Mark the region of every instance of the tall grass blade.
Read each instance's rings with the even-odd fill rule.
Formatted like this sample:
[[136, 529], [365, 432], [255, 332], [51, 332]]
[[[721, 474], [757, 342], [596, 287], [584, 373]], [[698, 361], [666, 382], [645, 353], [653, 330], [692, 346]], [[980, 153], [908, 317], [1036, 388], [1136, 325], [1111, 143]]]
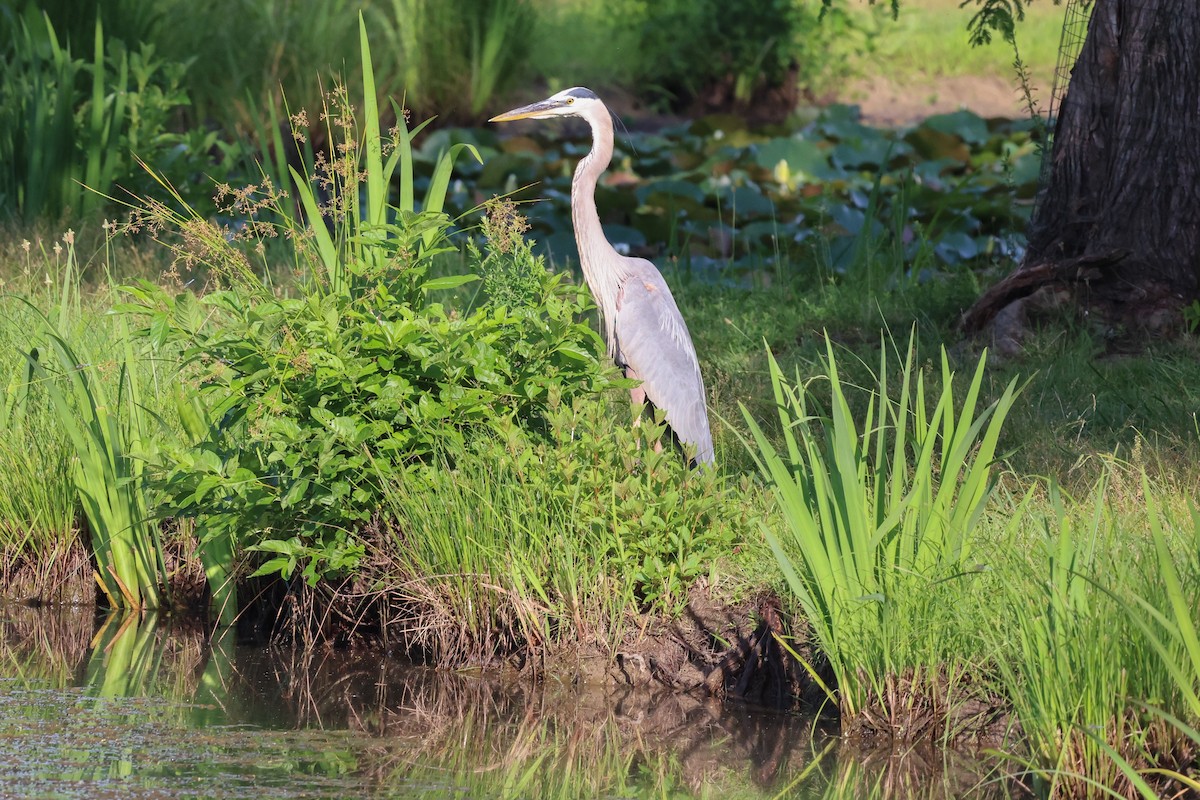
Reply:
[[835, 675], [843, 717], [852, 716], [880, 693], [886, 675], [912, 669], [934, 674], [941, 664], [914, 641], [927, 635], [915, 633], [928, 623], [909, 615], [935, 613], [920, 599], [941, 581], [960, 580], [973, 572], [962, 565], [990, 490], [990, 472], [1000, 429], [1017, 392], [1014, 381], [1001, 398], [977, 415], [983, 357], [956, 416], [952, 373], [944, 350], [942, 390], [932, 414], [927, 414], [924, 384], [918, 375], [914, 386], [915, 340], [910, 338], [898, 397], [889, 385], [889, 369], [885, 346], [860, 426], [832, 345], [827, 337], [825, 363], [829, 392], [827, 417], [816, 417], [807, 410], [816, 402], [810, 383], [787, 383], [769, 350], [768, 361], [787, 460], [744, 406], [742, 412], [751, 437], [745, 444], [775, 496], [788, 535], [780, 535], [763, 522], [763, 534]]
[[359, 14], [360, 47], [363, 87], [363, 115], [362, 134], [364, 139], [367, 192], [367, 207], [365, 217], [368, 229], [378, 230], [384, 223], [388, 197], [388, 181], [383, 166], [381, 131], [377, 95], [369, 43], [364, 16], [361, 10]]
[[[132, 386], [127, 363], [117, 365], [119, 391], [115, 401], [89, 375], [89, 369], [62, 337], [51, 331], [47, 335], [53, 360], [67, 384], [66, 392], [40, 360], [28, 359], [75, 451], [74, 483], [91, 531], [92, 549], [96, 559], [98, 582], [113, 608], [160, 608], [166, 579], [157, 528], [150, 522], [145, 501], [141, 462], [130, 454], [129, 447], [140, 440], [135, 421], [140, 411], [135, 397], [125, 397], [126, 387]], [[119, 416], [124, 406], [124, 420]]]

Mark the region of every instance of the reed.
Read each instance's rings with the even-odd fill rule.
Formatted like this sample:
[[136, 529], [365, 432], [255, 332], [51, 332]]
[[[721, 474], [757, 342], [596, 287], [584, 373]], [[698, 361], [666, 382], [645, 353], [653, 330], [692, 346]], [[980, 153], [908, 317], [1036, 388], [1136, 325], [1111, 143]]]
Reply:
[[[1196, 622], [1200, 615], [1198, 601], [1200, 585], [1200, 513], [1192, 506], [1189, 524], [1179, 522], [1164, 507], [1153, 486], [1143, 472], [1142, 481], [1158, 579], [1149, 588], [1117, 602], [1129, 621], [1143, 637], [1144, 671], [1159, 678], [1161, 692], [1151, 694], [1143, 690], [1131, 698], [1135, 708], [1143, 713], [1148, 726], [1178, 751], [1200, 752], [1200, 642]], [[1173, 762], [1149, 748], [1133, 753], [1085, 728], [1083, 732], [1098, 746], [1141, 797], [1149, 799], [1165, 796], [1180, 796], [1185, 792], [1200, 793], [1200, 774], [1194, 756], [1191, 764]], [[1141, 701], [1138, 696], [1156, 698]]]
[[73, 472], [75, 487], [88, 523], [92, 549], [95, 556], [97, 581], [111, 608], [161, 608], [167, 579], [157, 525], [150, 519], [145, 498], [144, 463], [131, 452], [142, 446], [146, 438], [137, 376], [129, 361], [121, 358], [114, 366], [117, 387], [115, 396], [96, 375], [97, 367], [81, 359], [66, 340], [51, 329], [46, 335], [49, 346], [49, 365], [30, 359], [72, 447], [76, 459]]
[[882, 350], [861, 430], [852, 413], [832, 343], [826, 340], [825, 373], [819, 380], [828, 385], [828, 411], [818, 411], [817, 379], [787, 381], [773, 357], [769, 361], [784, 446], [781, 453], [756, 420], [742, 408], [758, 470], [772, 489], [784, 522], [782, 532], [763, 524], [762, 531], [833, 672], [842, 719], [851, 719], [886, 696], [886, 681], [914, 670], [934, 676], [943, 647], [924, 638], [933, 630], [948, 638], [953, 627], [939, 629], [930, 617], [946, 610], [923, 602], [948, 585], [966, 581], [975, 570], [971, 561], [978, 525], [991, 489], [990, 475], [1001, 427], [1017, 395], [1014, 379], [997, 401], [980, 411], [977, 406], [984, 366], [982, 356], [961, 404], [956, 402], [952, 369], [944, 349], [941, 358], [941, 391], [932, 403], [926, 396], [924, 375], [917, 369], [916, 346], [911, 337], [900, 374], [898, 396], [892, 387], [886, 345]]
[[106, 318], [81, 301], [81, 273], [73, 231], [68, 231], [38, 266], [45, 279], [8, 298], [4, 339], [14, 347], [4, 405], [0, 412], [0, 452], [14, 462], [1, 479], [11, 490], [0, 505], [7, 537], [21, 536], [24, 554], [36, 571], [51, 572], [53, 561], [67, 555], [77, 535], [75, 517], [82, 508], [94, 556], [97, 581], [110, 607], [159, 607], [166, 581], [157, 529], [148, 517], [142, 452], [151, 446], [146, 401], [142, 394], [142, 373], [148, 369], [121, 318]]
[[[983, 629], [998, 686], [1007, 699], [1020, 732], [1005, 746], [1027, 781], [1047, 797], [1135, 796], [1153, 784], [1152, 796], [1172, 795], [1171, 780], [1186, 781], [1187, 759], [1177, 761], [1197, 714], [1193, 707], [1198, 673], [1191, 660], [1189, 628], [1196, 612], [1194, 593], [1183, 590], [1200, 578], [1195, 559], [1188, 554], [1194, 535], [1162, 510], [1162, 489], [1146, 479], [1130, 481], [1130, 467], [1111, 460], [1104, 476], [1084, 498], [1071, 498], [1052, 481], [1037, 492], [1044, 495], [1025, 519], [996, 541], [999, 552], [995, 623]], [[1123, 508], [1118, 500], [1132, 482], [1140, 488], [1142, 507]]]

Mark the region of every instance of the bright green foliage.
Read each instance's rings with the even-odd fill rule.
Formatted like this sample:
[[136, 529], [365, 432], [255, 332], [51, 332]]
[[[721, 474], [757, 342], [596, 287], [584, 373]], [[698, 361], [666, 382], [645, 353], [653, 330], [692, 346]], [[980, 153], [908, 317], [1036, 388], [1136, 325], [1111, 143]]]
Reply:
[[97, 579], [112, 608], [161, 608], [166, 578], [157, 526], [149, 517], [145, 497], [143, 461], [130, 452], [146, 446], [136, 373], [130, 370], [130, 359], [123, 359], [115, 365], [117, 392], [115, 397], [96, 376], [95, 369], [84, 365], [66, 341], [52, 330], [47, 335], [51, 355], [47, 361], [60, 373], [56, 375], [31, 355], [30, 363], [53, 405], [59, 422], [71, 441], [75, 453], [74, 479], [79, 499], [88, 522], [97, 569]]
[[[456, 462], [480, 434], [514, 423], [536, 436], [547, 429], [550, 404], [601, 392], [617, 380], [600, 363], [604, 345], [582, 317], [590, 307], [585, 289], [566, 284], [537, 264], [525, 263], [528, 302], [510, 307], [492, 302], [467, 313], [436, 302], [437, 293], [476, 279], [470, 275], [429, 277], [451, 223], [441, 211], [457, 146], [441, 157], [419, 214], [415, 205], [410, 133], [401, 121], [389, 140], [383, 140], [364, 26], [362, 30], [363, 103], [357, 112], [339, 88], [327, 113], [332, 149], [311, 178], [292, 173], [306, 222], [299, 220], [280, 192], [264, 182], [263, 197], [226, 190], [251, 221], [240, 235], [263, 238], [282, 228], [295, 246], [297, 272], [310, 278], [297, 298], [280, 297], [257, 281], [238, 242], [207, 222], [152, 203], [145, 211], [147, 225], [169, 223], [186, 231], [180, 253], [207, 262], [230, 287], [198, 298], [188, 291], [174, 295], [148, 282], [127, 289], [132, 301], [121, 308], [147, 317], [146, 333], [157, 346], [183, 350], [183, 381], [200, 390], [204, 401], [178, 404], [193, 444], [167, 456], [162, 490], [173, 513], [198, 517], [201, 542], [224, 556], [206, 564], [211, 576], [227, 581], [234, 555], [248, 548], [268, 555], [259, 573], [303, 574], [309, 582], [354, 568], [363, 553], [358, 533], [379, 511], [384, 485], [409, 467], [435, 459]], [[497, 234], [508, 253], [488, 253], [488, 268], [529, 248]], [[401, 180], [396, 203], [388, 195], [394, 176]], [[328, 193], [321, 205], [313, 183]]]
[[[1162, 779], [1180, 780], [1167, 763], [1160, 768], [1145, 768], [1147, 757], [1163, 757], [1162, 742], [1174, 734], [1180, 741], [1193, 736], [1200, 709], [1195, 696], [1200, 683], [1200, 645], [1195, 634], [1197, 583], [1200, 579], [1199, 526], [1180, 524], [1162, 508], [1160, 490], [1142, 475], [1126, 488], [1139, 490], [1146, 504], [1128, 513], [1117, 509], [1111, 498], [1126, 469], [1110, 461], [1109, 470], [1086, 499], [1072, 500], [1051, 483], [1045, 516], [1029, 514], [1013, 523], [996, 545], [1006, 554], [999, 558], [997, 623], [980, 631], [990, 645], [999, 682], [1020, 725], [1026, 766], [1047, 796], [1091, 796], [1098, 786], [1162, 797]], [[1150, 790], [1147, 781], [1158, 785], [1159, 793]]]
[[172, 297], [148, 283], [130, 291], [143, 310], [153, 314], [150, 328], [185, 345], [190, 376], [208, 399], [209, 434], [193, 449], [179, 454], [164, 487], [178, 513], [202, 515], [206, 531], [225, 530], [277, 555], [266, 567], [287, 576], [302, 561], [308, 580], [355, 565], [360, 549], [352, 530], [368, 522], [380, 505], [380, 476], [433, 456], [457, 459], [477, 430], [511, 418], [532, 429], [544, 428], [547, 400], [601, 391], [610, 384], [599, 366], [603, 348], [595, 332], [576, 319], [585, 308], [581, 291], [544, 272], [536, 307], [483, 307], [463, 317], [426, 298], [442, 279], [420, 280], [421, 269], [402, 269], [357, 275], [364, 285], [353, 293], [315, 293], [301, 298], [277, 300], [230, 289], [198, 299], [188, 293]]
[[953, 393], [953, 376], [944, 349], [941, 357], [942, 389], [932, 409], [927, 403], [924, 375], [918, 372], [914, 342], [910, 341], [896, 397], [890, 385], [886, 347], [881, 350], [880, 364], [861, 428], [851, 412], [832, 346], [827, 340], [825, 364], [830, 393], [828, 412], [818, 415], [813, 386], [799, 377], [790, 386], [772, 357], [770, 367], [785, 449], [780, 453], [745, 409], [760, 471], [773, 488], [786, 525], [783, 535], [764, 524], [763, 531], [836, 677], [842, 714], [851, 717], [873, 699], [881, 700], [883, 681], [908, 669], [937, 665], [938, 653], [927, 644], [930, 622], [915, 615], [932, 611], [924, 603], [945, 581], [960, 580], [972, 570], [969, 556], [990, 489], [989, 478], [1001, 426], [1017, 393], [1012, 382], [998, 401], [976, 413], [984, 366], [983, 357], [959, 407]]
[[[16, 297], [7, 312], [26, 323], [19, 345], [20, 364], [11, 372], [0, 420], [6, 450], [37, 432], [49, 440], [32, 446], [47, 451], [29, 460], [49, 465], [51, 471], [34, 479], [43, 482], [30, 507], [55, 518], [80, 506], [87, 523], [98, 583], [111, 608], [152, 609], [162, 606], [166, 577], [157, 526], [148, 518], [142, 452], [151, 446], [141, 385], [140, 360], [122, 320], [113, 327], [119, 350], [115, 358], [99, 357], [96, 350], [73, 346], [81, 315], [74, 231], [64, 236], [66, 258], [61, 264], [61, 287], [54, 287], [46, 274], [48, 315], [27, 297]], [[69, 471], [73, 496], [68, 506], [62, 506], [62, 487], [53, 478], [64, 465]], [[68, 532], [57, 519], [34, 519], [30, 522], [29, 541], [36, 527], [57, 522], [59, 536]], [[4, 479], [19, 485], [30, 480], [25, 464]], [[60, 436], [70, 457], [66, 465], [54, 460]], [[58, 428], [52, 433], [43, 427], [48, 416]]]
[[[1159, 574], [1162, 578], [1162, 598], [1155, 603], [1138, 596], [1125, 609], [1143, 633], [1177, 692], [1176, 703], [1147, 710], [1160, 718], [1183, 739], [1191, 740], [1193, 748], [1200, 747], [1200, 637], [1196, 631], [1196, 622], [1200, 617], [1200, 514], [1193, 505], [1190, 529], [1182, 527], [1182, 553], [1172, 552], [1164, 529], [1174, 521], [1162, 511], [1144, 476], [1141, 484], [1145, 486], [1146, 499]], [[1157, 778], [1160, 774], [1200, 794], [1200, 774], [1184, 775], [1175, 770], [1151, 769], [1146, 773]], [[1138, 788], [1145, 799], [1156, 796], [1141, 782]], [[1117, 757], [1115, 762], [1129, 775], [1128, 761]]]
[[1097, 730], [1102, 740], [1112, 735], [1108, 726], [1119, 725], [1118, 738], [1128, 733], [1121, 719], [1130, 689], [1126, 664], [1120, 656], [1125, 627], [1113, 624], [1113, 605], [1088, 582], [1113, 567], [1106, 543], [1112, 522], [1100, 501], [1089, 515], [1085, 506], [1067, 503], [1059, 491], [1051, 486], [1051, 513], [1043, 520], [1044, 532], [1029, 542], [1020, 541], [1013, 526], [1009, 546], [1016, 553], [1028, 551], [1027, 564], [1019, 559], [1009, 564], [1016, 572], [1005, 570], [1001, 583], [1005, 624], [986, 631], [985, 636], [996, 639], [996, 667], [1020, 721], [1030, 752], [1030, 766], [1049, 784], [1051, 797], [1059, 785], [1072, 783], [1071, 772], [1083, 772], [1108, 784], [1116, 775], [1097, 743], [1073, 731]]
[[[1145, 589], [1128, 597], [1114, 597], [1141, 637], [1139, 642], [1150, 661], [1143, 669], [1161, 680], [1165, 677], [1166, 689], [1148, 701], [1140, 695], [1127, 698], [1148, 718], [1165, 724], [1166, 729], [1181, 742], [1189, 741], [1192, 748], [1200, 747], [1200, 642], [1196, 621], [1200, 615], [1200, 512], [1192, 507], [1190, 525], [1177, 523], [1171, 514], [1165, 512], [1153, 486], [1143, 472], [1142, 481], [1158, 579]], [[1104, 753], [1145, 799], [1162, 796], [1163, 792], [1152, 787], [1149, 782], [1160, 784], [1163, 779], [1173, 782], [1169, 791], [1186, 788], [1200, 793], [1200, 774], [1186, 775], [1168, 765], [1140, 769], [1134, 765], [1141, 753], [1131, 753], [1118, 742], [1096, 735], [1095, 730], [1079, 725], [1093, 746]], [[1170, 541], [1177, 530], [1179, 546], [1173, 548]]]
[[627, 615], [643, 609], [675, 613], [687, 603], [689, 587], [699, 578], [714, 575], [749, 528], [746, 507], [727, 481], [710, 470], [694, 472], [671, 448], [657, 453], [644, 443], [663, 433], [660, 425], [632, 429], [624, 399], [577, 396], [574, 400], [553, 398], [547, 406], [545, 435], [535, 435], [514, 421], [502, 420], [493, 435], [477, 438], [456, 462], [435, 462], [393, 478], [388, 490], [391, 533], [376, 558], [389, 564], [387, 583], [419, 609], [415, 636], [440, 659], [477, 661], [517, 649], [529, 654], [561, 641], [617, 641]]
[[188, 100], [180, 87], [183, 66], [157, 57], [151, 44], [134, 49], [106, 40], [99, 21], [95, 25], [91, 60], [80, 59], [68, 43], [61, 43], [48, 17], [29, 6], [24, 18], [0, 16], [0, 34], [5, 42], [0, 52], [0, 208], [32, 221], [43, 216], [59, 217], [69, 212], [78, 216], [90, 216], [106, 202], [100, 193], [111, 194], [118, 183], [129, 190], [142, 186], [142, 172], [130, 153], [152, 162], [173, 178], [187, 176], [216, 140], [204, 134], [177, 135], [166, 132], [171, 113]]
[[[1143, 630], [1171, 677], [1181, 699], [1180, 704], [1193, 721], [1200, 722], [1200, 636], [1197, 632], [1197, 620], [1200, 616], [1196, 583], [1200, 580], [1200, 509], [1192, 508], [1190, 532], [1183, 525], [1178, 528], [1191, 534], [1185, 537], [1179, 555], [1174, 554], [1168, 540], [1166, 526], [1175, 527], [1170, 516], [1163, 513], [1148, 481], [1143, 474], [1143, 484], [1155, 554], [1166, 602], [1157, 605], [1143, 598], [1137, 598], [1135, 621]], [[1183, 569], [1176, 565], [1177, 559]], [[1138, 611], [1146, 616], [1140, 618]]]
[[[581, 318], [589, 306], [585, 290], [562, 283], [538, 264], [530, 302], [510, 307], [489, 303], [466, 314], [436, 301], [436, 293], [476, 279], [470, 275], [429, 277], [451, 222], [441, 211], [457, 146], [441, 157], [419, 214], [415, 205], [411, 133], [401, 121], [389, 140], [383, 139], [365, 26], [361, 30], [364, 102], [354, 110], [344, 89], [335, 89], [326, 114], [332, 146], [313, 177], [293, 172], [304, 221], [269, 183], [254, 188], [266, 196], [226, 190], [250, 221], [241, 235], [264, 239], [281, 228], [295, 246], [297, 272], [310, 277], [299, 297], [279, 297], [256, 279], [238, 243], [207, 222], [151, 204], [145, 214], [184, 229], [189, 256], [206, 260], [230, 286], [198, 298], [189, 292], [174, 295], [148, 282], [127, 289], [133, 301], [122, 308], [147, 316], [151, 341], [183, 350], [183, 380], [200, 390], [204, 401], [179, 403], [193, 445], [169, 454], [162, 489], [174, 513], [199, 517], [202, 542], [220, 551], [209, 574], [227, 579], [234, 554], [249, 548], [268, 555], [258, 572], [302, 573], [309, 582], [356, 567], [363, 551], [357, 533], [378, 513], [385, 484], [412, 465], [440, 458], [455, 463], [482, 432], [513, 422], [532, 432], [546, 430], [549, 403], [602, 391], [615, 380], [601, 367], [602, 342]], [[388, 190], [396, 176], [401, 182], [395, 203]], [[324, 204], [313, 184], [326, 190]]]
[[535, 304], [540, 298], [540, 288], [546, 268], [543, 257], [534, 257], [531, 243], [522, 236], [529, 226], [516, 212], [513, 203], [506, 201], [498, 201], [491, 204], [482, 226], [484, 235], [489, 244], [489, 251], [485, 257], [474, 243], [469, 240], [467, 247], [478, 267], [489, 302], [496, 306], [511, 307], [527, 307]]
[[[22, 328], [22, 342], [6, 342], [5, 371], [8, 377], [0, 413], [0, 553], [7, 559], [23, 555], [49, 573], [56, 560], [62, 558], [76, 536], [75, 525], [77, 506], [73, 480], [70, 476], [71, 445], [62, 434], [52, 409], [48, 409], [44, 389], [35, 381], [34, 350], [27, 340], [27, 329]], [[4, 310], [10, 320], [16, 304], [5, 304]], [[35, 316], [20, 314], [23, 322]]]

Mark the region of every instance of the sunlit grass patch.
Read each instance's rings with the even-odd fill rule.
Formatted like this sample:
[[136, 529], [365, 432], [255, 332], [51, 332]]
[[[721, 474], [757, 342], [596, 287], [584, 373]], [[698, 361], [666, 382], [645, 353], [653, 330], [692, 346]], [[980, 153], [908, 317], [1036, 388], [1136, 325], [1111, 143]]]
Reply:
[[690, 471], [675, 451], [654, 452], [640, 437], [651, 433], [649, 424], [634, 430], [624, 399], [577, 401], [552, 411], [548, 439], [531, 438], [512, 425], [496, 440], [481, 439], [450, 462], [438, 462], [394, 476], [387, 488], [386, 525], [388, 534], [367, 557], [384, 565], [381, 581], [409, 611], [395, 623], [396, 633], [447, 663], [475, 663], [514, 656], [523, 661], [541, 658], [564, 646], [590, 645], [604, 651], [619, 644], [631, 619], [645, 611], [672, 616], [686, 607], [693, 583], [721, 584], [740, 567], [734, 552], [750, 534], [755, 497], [712, 471]]
[[[893, 690], [890, 680], [934, 681], [966, 638], [947, 611], [949, 598], [966, 592], [957, 583], [969, 582], [975, 567], [974, 542], [991, 486], [990, 473], [1002, 424], [1014, 402], [1015, 380], [995, 404], [981, 408], [978, 404], [984, 365], [981, 361], [962, 401], [955, 396], [948, 358], [942, 353], [940, 394], [929, 395], [912, 340], [902, 361], [899, 395], [892, 392], [885, 341], [874, 383], [862, 389], [869, 395], [865, 415], [856, 418], [845, 396], [856, 389], [842, 382], [832, 344], [828, 344], [821, 378], [787, 380], [772, 358], [772, 379], [784, 443], [775, 445], [745, 410], [746, 423], [753, 435], [752, 447], [763, 478], [772, 486], [785, 521], [783, 530], [762, 529], [830, 667], [836, 684], [830, 690], [846, 723], [852, 722], [877, 704], [887, 719], [903, 717], [903, 705], [917, 693]], [[827, 381], [830, 400], [823, 400]]]
[[[1196, 720], [1195, 696], [1197, 675], [1188, 646], [1187, 626], [1196, 613], [1194, 589], [1200, 577], [1194, 555], [1195, 533], [1174, 514], [1163, 514], [1161, 500], [1173, 503], [1178, 497], [1145, 479], [1140, 507], [1114, 501], [1109, 488], [1138, 472], [1111, 460], [1106, 474], [1085, 497], [1073, 498], [1052, 485], [1023, 521], [999, 541], [999, 581], [996, 608], [997, 624], [982, 630], [992, 649], [996, 675], [1017, 722], [1008, 749], [1033, 780], [1051, 797], [1099, 796], [1104, 786], [1126, 795], [1134, 791], [1136, 769], [1144, 770], [1189, 768], [1185, 735], [1187, 723], [1177, 728], [1164, 724], [1161, 712], [1177, 720]], [[1165, 560], [1173, 550], [1180, 555], [1177, 564]]]
[[[1015, 55], [1011, 46], [997, 35], [989, 45], [971, 47], [967, 25], [977, 8], [975, 3], [964, 4], [959, 0], [904, 0], [897, 20], [871, 13], [879, 33], [874, 52], [862, 59], [867, 74], [885, 70], [889, 78], [900, 82], [938, 76], [995, 76], [1016, 80], [1012, 65]], [[1047, 2], [1029, 4], [1025, 9], [1025, 19], [1016, 24], [1016, 38], [1021, 58], [1032, 71], [1035, 83], [1048, 97], [1062, 31], [1063, 6]], [[854, 9], [857, 14], [869, 16], [864, 9]]]

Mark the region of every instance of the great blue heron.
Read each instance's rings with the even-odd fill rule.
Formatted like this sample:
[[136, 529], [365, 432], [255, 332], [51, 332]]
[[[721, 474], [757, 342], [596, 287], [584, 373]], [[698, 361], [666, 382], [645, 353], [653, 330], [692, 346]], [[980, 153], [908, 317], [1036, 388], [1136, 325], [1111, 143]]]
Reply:
[[631, 392], [635, 407], [647, 401], [664, 411], [667, 424], [681, 444], [694, 446], [696, 463], [712, 464], [714, 455], [703, 382], [694, 346], [682, 315], [659, 270], [648, 260], [620, 255], [608, 241], [601, 226], [594, 198], [598, 177], [608, 168], [613, 152], [613, 127], [610, 112], [594, 92], [580, 86], [559, 92], [549, 98], [493, 117], [491, 122], [578, 116], [589, 123], [593, 138], [593, 150], [576, 165], [571, 192], [572, 216], [583, 274], [601, 312], [609, 356], [632, 378], [642, 382]]

